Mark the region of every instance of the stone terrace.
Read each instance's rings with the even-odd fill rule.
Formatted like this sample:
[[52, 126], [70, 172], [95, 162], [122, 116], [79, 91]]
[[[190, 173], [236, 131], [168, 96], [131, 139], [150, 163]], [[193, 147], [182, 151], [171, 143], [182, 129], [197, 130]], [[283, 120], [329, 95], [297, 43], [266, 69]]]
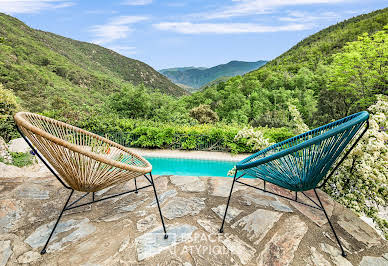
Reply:
[[[48, 248], [48, 253], [42, 256], [39, 253], [69, 193], [48, 171], [37, 165], [23, 169], [5, 165], [0, 163], [0, 265], [17, 265], [23, 263], [37, 265], [219, 265], [388, 265], [388, 244], [370, 227], [349, 210], [334, 202], [325, 194], [321, 192], [324, 203], [337, 231], [349, 253], [346, 259], [342, 257], [329, 226], [322, 212], [243, 186], [238, 184], [233, 194], [224, 234], [218, 233], [232, 179], [228, 178], [202, 177], [158, 176], [155, 181], [169, 235], [167, 240], [163, 239], [160, 219], [152, 191], [148, 189], [77, 209], [65, 213]], [[131, 181], [97, 193], [97, 198], [117, 192], [135, 188]], [[250, 184], [260, 185], [259, 180], [246, 180]], [[145, 178], [138, 178], [138, 185], [146, 184]], [[289, 192], [272, 187], [279, 192], [286, 194]]]

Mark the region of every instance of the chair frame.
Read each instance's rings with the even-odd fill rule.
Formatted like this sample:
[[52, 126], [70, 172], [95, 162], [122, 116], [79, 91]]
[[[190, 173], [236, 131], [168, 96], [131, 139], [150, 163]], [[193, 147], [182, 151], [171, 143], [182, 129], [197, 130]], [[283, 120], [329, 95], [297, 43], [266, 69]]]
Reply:
[[264, 180], [263, 188], [257, 187], [240, 181], [239, 179], [247, 173], [244, 173], [237, 177], [238, 170], [236, 169], [230, 191], [222, 223], [219, 232], [222, 233], [224, 232], [224, 226], [226, 217], [232, 194], [235, 182], [252, 188], [253, 188], [293, 201], [303, 205], [307, 206], [323, 211], [332, 230], [334, 234], [336, 240], [341, 250], [342, 256], [346, 257], [347, 255], [335, 230], [323, 205], [316, 190], [318, 188], [322, 188], [343, 162], [354, 148], [369, 128], [369, 120], [366, 120], [366, 126], [362, 133], [358, 137], [350, 148], [336, 165], [331, 171], [323, 180], [323, 181], [320, 185], [313, 188], [313, 190], [319, 202], [317, 202], [310, 198], [304, 191], [300, 191], [303, 195], [309, 199], [314, 205], [308, 204], [304, 202], [298, 201], [298, 191], [294, 191], [296, 197], [292, 198], [267, 190], [266, 187], [266, 180]]
[[67, 185], [65, 183], [52, 168], [43, 157], [37, 150], [23, 133], [16, 124], [16, 128], [20, 134], [32, 150], [56, 178], [66, 189], [70, 190], [70, 193], [63, 208], [62, 209], [50, 234], [43, 248], [40, 253], [42, 255], [46, 253], [46, 249], [63, 214], [66, 211], [85, 206], [90, 205], [95, 203], [124, 195], [133, 192], [138, 193], [138, 191], [152, 186], [157, 204], [163, 228], [164, 232], [164, 239], [168, 239], [168, 236], [165, 225], [161, 210], [159, 201], [156, 190], [154, 181], [151, 172], [148, 173], [149, 177], [144, 173], [144, 176], [150, 184], [139, 188], [137, 187], [136, 176], [134, 179], [135, 189], [111, 195], [98, 199], [97, 200], [95, 196], [95, 192], [92, 192], [92, 197], [91, 201], [84, 203], [76, 205], [79, 201], [86, 197], [91, 192], [87, 192], [83, 195], [71, 203], [69, 203], [72, 196], [75, 190]]

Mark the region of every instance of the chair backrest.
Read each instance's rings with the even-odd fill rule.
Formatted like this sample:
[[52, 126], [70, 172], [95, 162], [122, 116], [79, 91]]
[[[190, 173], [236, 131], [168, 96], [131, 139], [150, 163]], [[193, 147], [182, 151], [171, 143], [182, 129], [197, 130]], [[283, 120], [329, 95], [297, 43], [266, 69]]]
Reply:
[[59, 174], [69, 186], [78, 191], [97, 191], [117, 183], [125, 181], [134, 177], [148, 173], [153, 169], [148, 161], [124, 147], [105, 138], [81, 129], [56, 120], [32, 113], [21, 112], [14, 115], [15, 122], [19, 129]]
[[241, 161], [236, 167], [238, 170], [242, 170], [246, 172], [250, 175], [262, 178], [286, 188], [297, 191], [308, 190], [314, 188], [326, 175], [330, 168], [348, 144], [354, 137], [370, 116], [367, 112], [360, 112], [344, 118], [299, 135], [271, 146]]

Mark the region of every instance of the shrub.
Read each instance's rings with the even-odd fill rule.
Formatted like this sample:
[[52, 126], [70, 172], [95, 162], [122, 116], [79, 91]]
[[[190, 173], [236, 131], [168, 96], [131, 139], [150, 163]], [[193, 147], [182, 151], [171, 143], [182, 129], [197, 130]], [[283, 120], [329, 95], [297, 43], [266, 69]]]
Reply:
[[388, 99], [384, 96], [378, 96], [378, 101], [368, 109], [370, 113], [370, 128], [338, 170], [327, 183], [325, 189], [331, 196], [344, 205], [352, 209], [357, 213], [366, 215], [373, 218], [388, 239], [388, 222], [377, 216], [379, 206], [388, 206], [388, 170], [387, 166], [388, 156], [388, 136], [387, 132], [388, 122]]
[[269, 140], [269, 139], [264, 136], [263, 132], [259, 130], [255, 130], [252, 128], [245, 128], [241, 130], [240, 130], [235, 137], [234, 140], [245, 140], [247, 145], [251, 147], [252, 147], [253, 150], [261, 150], [273, 144]]
[[18, 167], [22, 167], [27, 166], [32, 164], [33, 162], [34, 157], [29, 153], [17, 152], [11, 152], [12, 159], [12, 164]]
[[20, 108], [16, 97], [12, 91], [3, 88], [2, 84], [0, 84], [0, 136], [7, 142], [12, 138], [17, 136], [17, 132], [14, 125], [13, 116]]
[[216, 112], [213, 111], [210, 106], [205, 104], [202, 104], [190, 110], [190, 116], [197, 120], [198, 122], [202, 124], [207, 123], [214, 123], [220, 120]]

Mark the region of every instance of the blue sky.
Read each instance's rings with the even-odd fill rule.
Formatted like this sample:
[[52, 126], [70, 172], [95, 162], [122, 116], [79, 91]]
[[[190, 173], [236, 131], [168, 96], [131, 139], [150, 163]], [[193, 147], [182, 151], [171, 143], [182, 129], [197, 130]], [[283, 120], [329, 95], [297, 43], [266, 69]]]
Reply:
[[95, 43], [116, 51], [126, 56], [140, 60], [157, 69], [181, 66], [203, 66], [208, 67], [234, 60], [252, 61], [273, 59], [290, 48], [304, 38], [326, 27], [351, 17], [388, 6], [387, 1], [379, 0], [216, 0], [130, 0], [108, 1], [97, 0], [93, 1], [81, 0], [0, 0], [0, 11], [15, 16], [31, 27], [51, 32], [78, 40]]

